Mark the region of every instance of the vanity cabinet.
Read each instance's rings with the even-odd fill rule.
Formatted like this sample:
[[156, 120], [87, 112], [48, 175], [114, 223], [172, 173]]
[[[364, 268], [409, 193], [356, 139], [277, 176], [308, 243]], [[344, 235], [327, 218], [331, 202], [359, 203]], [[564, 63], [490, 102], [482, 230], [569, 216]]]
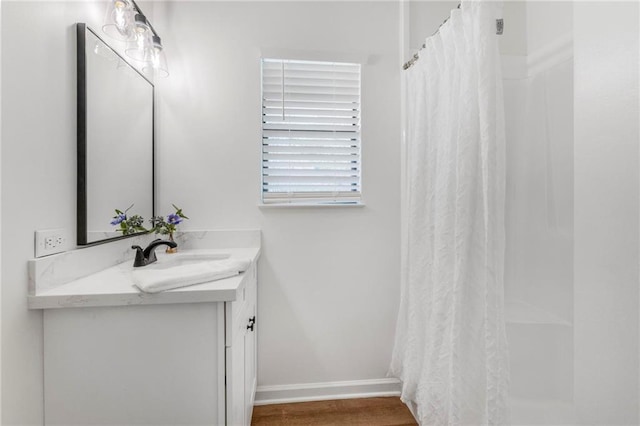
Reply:
[[249, 425], [256, 387], [257, 284], [256, 261], [239, 279], [235, 301], [192, 302], [197, 292], [196, 286], [173, 295], [178, 300], [182, 297], [189, 302], [149, 304], [149, 295], [140, 295], [146, 302], [137, 304], [131, 299], [119, 306], [68, 307], [44, 310], [44, 368], [45, 424], [50, 425], [178, 425]]

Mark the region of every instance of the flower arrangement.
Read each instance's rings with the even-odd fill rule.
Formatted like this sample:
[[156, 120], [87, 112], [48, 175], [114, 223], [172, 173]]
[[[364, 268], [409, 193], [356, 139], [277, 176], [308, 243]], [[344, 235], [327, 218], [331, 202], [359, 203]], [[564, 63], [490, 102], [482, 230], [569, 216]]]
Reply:
[[143, 226], [144, 219], [139, 215], [134, 215], [129, 218], [126, 213], [133, 207], [133, 204], [123, 211], [116, 209], [115, 210], [116, 215], [112, 218], [111, 225], [120, 227], [116, 230], [120, 232], [124, 235], [130, 235], [136, 233], [149, 231]]
[[111, 225], [118, 226], [117, 231], [125, 235], [129, 235], [141, 232], [153, 232], [157, 234], [169, 235], [169, 239], [173, 242], [173, 233], [177, 230], [177, 226], [185, 219], [189, 219], [180, 208], [172, 204], [175, 209], [175, 213], [168, 214], [166, 217], [160, 216], [151, 217], [150, 221], [152, 228], [148, 229], [143, 226], [144, 218], [138, 214], [127, 218], [127, 213], [133, 206], [133, 204], [123, 211], [115, 209], [116, 215], [112, 218]]
[[173, 204], [171, 205], [175, 208], [175, 213], [172, 213], [166, 216], [166, 220], [163, 216], [157, 216], [153, 217], [150, 221], [153, 227], [152, 229], [156, 234], [161, 233], [159, 234], [169, 235], [169, 239], [173, 241], [173, 233], [177, 230], [177, 226], [185, 219], [190, 219], [185, 215], [183, 214], [182, 209]]

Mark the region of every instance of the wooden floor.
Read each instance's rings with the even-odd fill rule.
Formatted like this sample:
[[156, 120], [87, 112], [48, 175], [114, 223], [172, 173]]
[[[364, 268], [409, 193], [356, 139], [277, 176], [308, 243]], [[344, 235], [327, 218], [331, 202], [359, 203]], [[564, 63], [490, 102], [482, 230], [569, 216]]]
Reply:
[[375, 398], [351, 399], [257, 406], [253, 409], [252, 426], [295, 425], [313, 426], [318, 425], [336, 425], [397, 426], [417, 425], [408, 408], [396, 397], [380, 397]]

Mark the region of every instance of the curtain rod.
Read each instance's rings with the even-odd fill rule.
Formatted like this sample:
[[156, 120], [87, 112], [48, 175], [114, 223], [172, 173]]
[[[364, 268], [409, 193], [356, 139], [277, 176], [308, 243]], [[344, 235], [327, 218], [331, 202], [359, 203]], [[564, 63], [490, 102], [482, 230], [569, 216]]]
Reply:
[[[403, 70], [406, 70], [412, 66], [419, 58], [419, 52], [423, 49], [427, 47], [425, 42], [420, 49], [414, 54], [412, 58], [403, 65]], [[503, 34], [504, 25], [504, 21], [501, 17], [500, 19], [496, 19], [496, 34], [499, 35]], [[440, 29], [449, 19], [448, 17], [430, 37], [431, 37], [438, 33]], [[458, 8], [460, 8], [460, 4], [458, 4]]]

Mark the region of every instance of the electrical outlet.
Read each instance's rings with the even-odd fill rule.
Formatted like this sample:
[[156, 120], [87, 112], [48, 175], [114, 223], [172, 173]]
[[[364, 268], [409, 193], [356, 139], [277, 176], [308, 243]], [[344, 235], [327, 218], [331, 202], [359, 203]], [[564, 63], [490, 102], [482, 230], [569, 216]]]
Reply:
[[54, 229], [50, 230], [40, 230], [35, 232], [35, 257], [37, 258], [41, 257], [66, 251], [67, 249], [67, 234], [66, 229]]

